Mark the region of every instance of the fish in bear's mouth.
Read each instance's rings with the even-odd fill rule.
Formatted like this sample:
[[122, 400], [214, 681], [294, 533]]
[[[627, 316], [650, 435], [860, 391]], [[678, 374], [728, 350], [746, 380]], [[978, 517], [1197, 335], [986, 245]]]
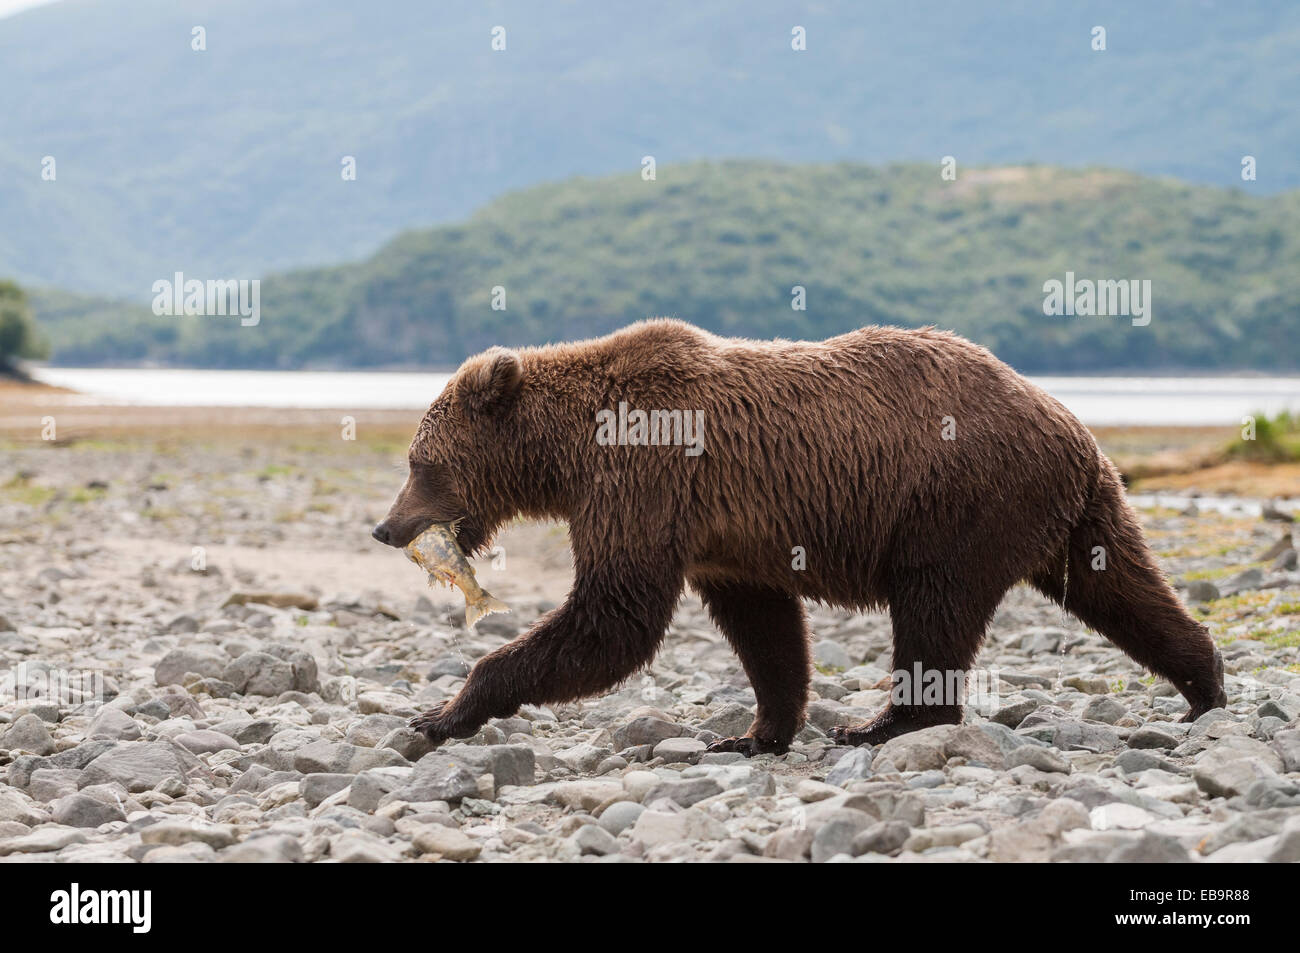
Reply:
[[494, 597], [480, 586], [457, 537], [458, 521], [454, 523], [435, 523], [421, 533], [404, 548], [408, 557], [427, 572], [430, 585], [440, 581], [460, 588], [466, 599], [466, 623], [471, 629], [483, 616], [496, 612], [510, 612], [509, 606]]

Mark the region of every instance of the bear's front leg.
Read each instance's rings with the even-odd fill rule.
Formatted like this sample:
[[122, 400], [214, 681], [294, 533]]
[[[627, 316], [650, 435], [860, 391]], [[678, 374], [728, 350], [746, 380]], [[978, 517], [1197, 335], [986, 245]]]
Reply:
[[602, 566], [581, 571], [566, 603], [541, 618], [528, 633], [482, 658], [474, 667], [458, 695], [414, 719], [410, 724], [436, 745], [451, 738], [471, 736], [491, 718], [510, 717], [523, 704], [547, 704], [567, 702], [608, 690], [650, 662], [660, 645], [682, 586], [681, 576], [662, 565], [643, 571], [624, 562], [618, 567]]

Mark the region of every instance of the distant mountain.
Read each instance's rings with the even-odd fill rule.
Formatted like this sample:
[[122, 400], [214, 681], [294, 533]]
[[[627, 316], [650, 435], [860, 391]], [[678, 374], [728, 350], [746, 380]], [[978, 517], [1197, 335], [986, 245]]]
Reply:
[[[151, 282], [174, 272], [233, 279], [369, 254], [400, 230], [457, 220], [506, 191], [578, 175], [620, 175], [635, 182], [643, 155], [667, 165], [697, 158], [751, 157], [792, 161], [938, 161], [952, 154], [961, 167], [1026, 162], [1121, 168], [1268, 194], [1299, 186], [1300, 5], [1246, 0], [1156, 0], [866, 3], [854, 0], [794, 4], [755, 0], [661, 0], [652, 4], [459, 0], [208, 0], [62, 0], [0, 21], [0, 275], [23, 282], [148, 300]], [[1245, 153], [1258, 159], [1259, 180], [1243, 185], [1238, 172]], [[1091, 50], [1092, 27], [1106, 27], [1106, 51]], [[491, 50], [491, 29], [506, 27], [506, 51]], [[806, 28], [807, 50], [790, 49], [794, 25]], [[357, 180], [342, 180], [341, 160], [356, 157]], [[40, 177], [45, 156], [55, 158], [55, 181]], [[194, 28], [203, 27], [206, 51], [191, 49]]]
[[[243, 328], [238, 317], [156, 317], [144, 306], [48, 291], [32, 294], [33, 308], [61, 364], [155, 361], [220, 367], [449, 366], [491, 344], [526, 345], [599, 334], [649, 315], [674, 315], [724, 334], [818, 339], [869, 323], [933, 324], [967, 334], [1022, 370], [1300, 369], [1300, 190], [1267, 197], [1102, 169], [1074, 170], [1027, 166], [958, 170], [956, 181], [943, 181], [936, 165], [799, 165], [740, 161], [660, 166], [655, 182], [627, 174], [535, 187], [494, 201], [462, 224], [405, 233], [362, 262], [272, 275], [262, 283], [260, 324]], [[1085, 281], [1150, 281], [1150, 312], [1124, 317], [1045, 315], [1046, 282], [1067, 283], [1072, 272], [1079, 290]], [[806, 311], [793, 308], [797, 285], [804, 289]], [[504, 289], [504, 310], [493, 309], [494, 288]]]

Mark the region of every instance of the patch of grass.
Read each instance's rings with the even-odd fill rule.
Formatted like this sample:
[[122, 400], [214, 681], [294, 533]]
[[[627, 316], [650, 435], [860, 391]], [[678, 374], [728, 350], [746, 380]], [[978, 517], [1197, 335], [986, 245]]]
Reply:
[[107, 491], [101, 488], [92, 488], [80, 487], [72, 491], [67, 495], [67, 499], [71, 502], [77, 504], [84, 504], [94, 502], [102, 499], [107, 495]]
[[1246, 435], [1240, 433], [1235, 441], [1225, 449], [1229, 457], [1236, 459], [1275, 463], [1300, 461], [1300, 415], [1284, 411], [1271, 418], [1266, 414], [1260, 413], [1253, 414], [1254, 426], [1253, 439], [1245, 439]]
[[15, 475], [0, 488], [6, 500], [17, 503], [32, 506], [38, 506], [47, 502], [55, 496], [57, 491], [53, 488], [32, 484], [28, 475], [21, 473]]
[[1208, 602], [1204, 605], [1193, 607], [1199, 621], [1207, 624], [1227, 627], [1253, 616], [1271, 600], [1272, 592], [1250, 591]]
[[185, 514], [178, 508], [169, 506], [157, 507], [150, 506], [141, 511], [141, 515], [148, 520], [155, 522], [163, 522], [177, 518]]
[[1210, 569], [1192, 570], [1182, 575], [1189, 580], [1209, 580], [1222, 578], [1235, 575], [1252, 567], [1253, 563], [1239, 563]]
[[53, 488], [38, 486], [19, 486], [17, 487], [6, 487], [5, 495], [10, 501], [31, 506], [39, 506], [54, 498], [56, 492]]
[[1248, 638], [1276, 648], [1289, 647], [1300, 647], [1300, 629], [1282, 630], [1260, 628], [1251, 630]]

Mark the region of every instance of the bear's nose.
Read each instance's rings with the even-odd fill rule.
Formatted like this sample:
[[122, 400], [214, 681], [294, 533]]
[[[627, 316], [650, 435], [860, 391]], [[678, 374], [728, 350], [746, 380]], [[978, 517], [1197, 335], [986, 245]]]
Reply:
[[391, 533], [386, 521], [382, 521], [372, 529], [372, 537], [376, 540], [386, 545], [391, 545]]

